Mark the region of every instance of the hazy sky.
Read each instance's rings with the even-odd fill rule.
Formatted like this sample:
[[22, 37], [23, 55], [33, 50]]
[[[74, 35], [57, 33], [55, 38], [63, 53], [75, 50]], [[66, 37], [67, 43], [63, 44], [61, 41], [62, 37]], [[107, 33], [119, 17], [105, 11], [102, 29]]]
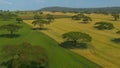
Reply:
[[97, 7], [107, 7], [116, 6], [120, 6], [120, 0], [0, 0], [0, 11], [1, 9], [6, 10], [31, 10], [38, 9], [51, 6], [56, 6], [69, 7], [82, 8]]

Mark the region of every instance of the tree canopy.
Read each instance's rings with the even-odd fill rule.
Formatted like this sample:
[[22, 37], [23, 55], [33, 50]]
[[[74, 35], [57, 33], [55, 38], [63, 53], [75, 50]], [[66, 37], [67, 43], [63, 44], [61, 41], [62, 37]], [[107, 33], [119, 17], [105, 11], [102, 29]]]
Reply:
[[21, 43], [23, 44], [15, 45], [7, 45], [3, 46], [2, 50], [1, 51], [1, 56], [0, 57], [2, 58], [2, 62], [1, 65], [4, 65], [8, 67], [9, 68], [49, 68], [47, 67], [48, 63], [48, 58], [47, 53], [44, 48], [40, 47], [41, 46], [34, 45], [34, 46], [28, 43]]
[[78, 42], [83, 42], [81, 43], [85, 42], [83, 43], [90, 42], [92, 41], [92, 37], [88, 34], [80, 32], [69, 32], [67, 33], [66, 33], [62, 35], [63, 39], [65, 39], [67, 41], [72, 41], [74, 44], [76, 46]]
[[23, 27], [18, 25], [12, 24], [6, 24], [8, 25], [4, 25], [0, 26], [1, 31], [2, 30], [6, 30], [9, 31], [11, 36], [12, 36], [14, 32], [16, 32], [21, 28]]
[[39, 25], [40, 28], [43, 28], [44, 26], [44, 24], [49, 24], [51, 23], [45, 20], [41, 19], [42, 20], [36, 20], [31, 23], [35, 26], [38, 25]]

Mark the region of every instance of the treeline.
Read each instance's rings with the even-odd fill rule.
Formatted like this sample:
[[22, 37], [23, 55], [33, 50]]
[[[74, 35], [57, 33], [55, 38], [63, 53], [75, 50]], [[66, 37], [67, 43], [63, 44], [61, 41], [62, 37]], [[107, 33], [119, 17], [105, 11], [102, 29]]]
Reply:
[[111, 7], [97, 8], [74, 8], [60, 7], [45, 7], [47, 8], [43, 8], [37, 11], [46, 11], [59, 12], [79, 12], [92, 13], [120, 13], [120, 7]]
[[17, 15], [9, 11], [10, 10], [6, 11], [0, 10], [0, 20], [8, 20], [13, 19], [17, 17]]

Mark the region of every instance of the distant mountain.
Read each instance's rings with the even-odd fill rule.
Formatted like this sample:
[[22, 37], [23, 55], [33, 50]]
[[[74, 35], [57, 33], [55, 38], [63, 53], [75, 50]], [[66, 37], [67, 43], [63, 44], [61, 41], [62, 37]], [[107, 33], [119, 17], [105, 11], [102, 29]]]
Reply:
[[103, 12], [114, 13], [120, 13], [120, 7], [110, 7], [96, 8], [76, 8], [62, 7], [45, 7], [47, 8], [43, 8], [38, 11], [54, 11], [67, 12], [97, 12], [95, 13], [99, 12]]

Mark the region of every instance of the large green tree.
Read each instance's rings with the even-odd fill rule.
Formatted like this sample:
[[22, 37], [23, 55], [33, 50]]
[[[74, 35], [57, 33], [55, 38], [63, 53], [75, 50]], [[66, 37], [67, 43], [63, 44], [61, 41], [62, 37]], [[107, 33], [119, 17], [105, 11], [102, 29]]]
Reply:
[[4, 25], [0, 26], [1, 31], [2, 30], [5, 30], [9, 31], [11, 36], [15, 33], [13, 32], [16, 32], [21, 28], [23, 27], [18, 25], [12, 24], [6, 24], [8, 25]]
[[88, 34], [80, 32], [70, 32], [66, 33], [62, 35], [63, 39], [65, 39], [67, 41], [72, 41], [75, 47], [76, 45], [77, 47], [77, 43], [82, 42], [82, 43], [91, 42], [92, 40], [91, 36]]
[[48, 68], [48, 58], [47, 53], [44, 48], [43, 48], [39, 46], [34, 45], [34, 46], [28, 43], [23, 43], [19, 45], [7, 45], [3, 46], [3, 47], [1, 51], [0, 57], [2, 58], [2, 62], [1, 65], [6, 66], [8, 67], [6, 68]]
[[46, 20], [40, 19], [41, 20], [36, 20], [31, 23], [35, 26], [37, 25], [41, 28], [44, 28], [44, 24], [49, 24], [51, 23]]

